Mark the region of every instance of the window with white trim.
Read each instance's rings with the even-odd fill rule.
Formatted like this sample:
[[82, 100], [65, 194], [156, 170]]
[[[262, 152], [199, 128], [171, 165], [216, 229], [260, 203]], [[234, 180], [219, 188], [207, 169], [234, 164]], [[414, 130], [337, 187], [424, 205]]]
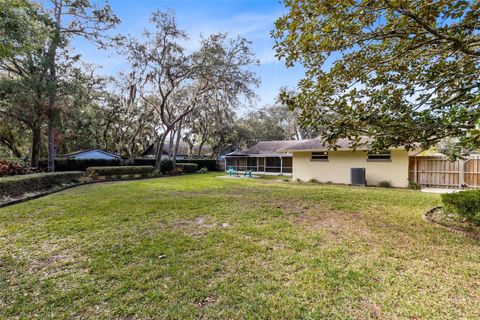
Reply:
[[372, 161], [390, 161], [391, 159], [391, 152], [387, 150], [387, 151], [376, 152], [368, 153], [367, 160]]
[[328, 161], [328, 152], [312, 152], [311, 155], [311, 161]]

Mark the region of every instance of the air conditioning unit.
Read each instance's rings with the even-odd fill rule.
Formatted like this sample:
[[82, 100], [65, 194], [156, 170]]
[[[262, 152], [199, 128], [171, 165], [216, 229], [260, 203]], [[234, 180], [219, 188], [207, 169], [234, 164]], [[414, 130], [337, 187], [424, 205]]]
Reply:
[[351, 168], [351, 185], [360, 186], [364, 186], [367, 184], [366, 177], [366, 169], [364, 168]]

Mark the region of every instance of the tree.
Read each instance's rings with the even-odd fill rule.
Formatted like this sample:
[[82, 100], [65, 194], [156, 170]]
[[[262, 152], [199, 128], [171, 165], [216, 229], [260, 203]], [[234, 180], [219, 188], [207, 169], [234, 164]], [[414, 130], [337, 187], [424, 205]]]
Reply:
[[187, 34], [178, 28], [173, 13], [157, 11], [152, 14], [151, 22], [154, 26], [154, 32], [144, 31], [145, 41], [131, 40], [126, 43], [125, 48], [134, 69], [142, 70], [142, 75], [145, 81], [141, 89], [141, 95], [146, 104], [156, 111], [163, 125], [163, 131], [158, 140], [156, 147], [156, 170], [160, 170], [160, 164], [166, 138], [175, 129], [179, 130], [178, 125], [191, 113], [196, 109], [201, 98], [206, 94], [231, 103], [238, 102], [240, 96], [250, 97], [254, 94], [249, 86], [258, 84], [258, 80], [248, 67], [256, 62], [250, 47], [250, 43], [243, 38], [231, 39], [225, 34], [216, 34], [201, 40], [200, 49], [188, 55], [179, 43], [187, 38]]
[[18, 54], [30, 52], [41, 47], [48, 31], [48, 27], [44, 22], [42, 18], [39, 14], [40, 11], [37, 5], [26, 0], [0, 0], [0, 61], [7, 57], [10, 57]]
[[55, 143], [56, 128], [59, 121], [59, 109], [60, 107], [58, 97], [59, 86], [58, 77], [58, 60], [64, 58], [69, 58], [66, 51], [68, 40], [74, 37], [81, 37], [95, 44], [101, 48], [107, 46], [105, 31], [110, 29], [120, 22], [111, 9], [107, 2], [101, 9], [91, 5], [89, 1], [65, 0], [51, 0], [50, 10], [48, 12], [52, 22], [50, 38], [47, 48], [46, 60], [48, 64], [48, 104], [47, 108], [48, 128], [48, 171], [55, 171], [54, 162], [56, 154]]
[[350, 1], [346, 0], [326, 1], [315, 0], [303, 1], [286, 0], [285, 5], [290, 11], [276, 21], [276, 29], [272, 34], [276, 41], [275, 47], [278, 57], [285, 60], [288, 67], [299, 61], [306, 69], [306, 77], [298, 83], [298, 95], [282, 93], [282, 100], [292, 108], [301, 108], [301, 124], [314, 127], [323, 126], [326, 140], [333, 145], [338, 138], [350, 138], [355, 140], [354, 146], [358, 146], [360, 136], [365, 135], [374, 138], [373, 149], [404, 145], [409, 149], [419, 143], [425, 148], [448, 136], [458, 137], [461, 144], [476, 141], [474, 127], [480, 117], [479, 74], [480, 60], [480, 2], [459, 0], [419, 1]]

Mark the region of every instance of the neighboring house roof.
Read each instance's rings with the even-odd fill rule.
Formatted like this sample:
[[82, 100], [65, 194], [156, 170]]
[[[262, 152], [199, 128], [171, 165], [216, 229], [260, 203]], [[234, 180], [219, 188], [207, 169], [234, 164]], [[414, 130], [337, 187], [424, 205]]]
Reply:
[[[188, 156], [188, 146], [185, 142], [180, 142], [178, 148], [177, 152], [177, 156]], [[155, 155], [156, 145], [157, 144], [152, 144], [140, 155], [142, 156]], [[208, 146], [204, 145], [202, 148], [201, 156], [205, 156], [211, 153], [212, 149]], [[163, 155], [168, 155], [169, 141], [165, 141], [164, 146]], [[198, 155], [199, 147], [194, 145], [193, 150], [193, 156], [197, 156]]]
[[110, 152], [98, 149], [85, 149], [87, 150], [83, 150], [74, 152], [67, 154], [61, 155], [58, 157], [67, 157], [65, 158], [73, 157], [86, 153], [93, 152], [97, 152], [116, 158], [121, 159], [121, 157], [120, 156]]
[[291, 156], [284, 153], [279, 153], [278, 150], [284, 148], [288, 147], [299, 141], [285, 140], [287, 141], [282, 140], [278, 141], [265, 141], [259, 142], [255, 145], [245, 150], [232, 152], [227, 154], [226, 156], [253, 156], [274, 157], [280, 157]]
[[[155, 144], [150, 144], [141, 155], [142, 156], [155, 155]], [[166, 155], [167, 153], [165, 149], [163, 151], [163, 155]]]

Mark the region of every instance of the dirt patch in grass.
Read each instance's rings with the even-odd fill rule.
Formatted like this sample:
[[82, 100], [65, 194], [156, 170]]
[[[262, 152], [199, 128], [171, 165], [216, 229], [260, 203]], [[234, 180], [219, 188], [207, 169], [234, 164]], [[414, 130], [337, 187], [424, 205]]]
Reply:
[[195, 303], [195, 304], [198, 308], [202, 308], [207, 307], [207, 306], [216, 302], [216, 298], [213, 296], [207, 296], [202, 300]]
[[336, 210], [331, 210], [319, 209], [318, 206], [307, 210], [293, 221], [296, 223], [310, 230], [322, 231], [326, 231], [327, 234], [339, 240], [342, 240], [356, 238], [369, 238], [373, 235], [371, 231], [362, 215], [349, 212], [344, 212]]
[[191, 220], [177, 220], [173, 221], [173, 226], [175, 229], [179, 229], [192, 236], [196, 237], [203, 236], [211, 230], [217, 228], [228, 228], [232, 226], [226, 222], [221, 222], [217, 221], [211, 217], [207, 216], [199, 216]]

